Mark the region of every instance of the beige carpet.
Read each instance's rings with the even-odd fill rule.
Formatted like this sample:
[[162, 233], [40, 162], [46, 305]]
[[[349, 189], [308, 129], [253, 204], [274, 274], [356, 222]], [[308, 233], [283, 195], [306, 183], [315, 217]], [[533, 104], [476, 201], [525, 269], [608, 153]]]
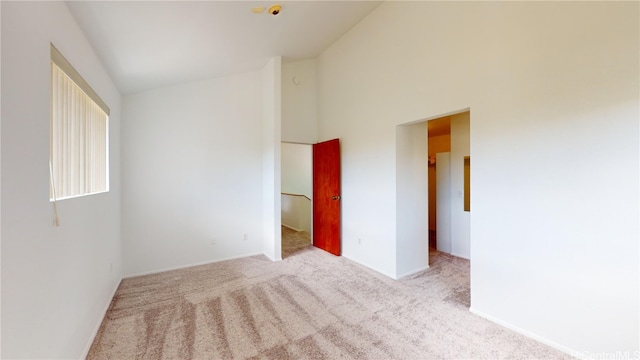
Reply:
[[311, 241], [310, 234], [305, 231], [296, 231], [290, 228], [281, 225], [282, 231], [282, 259], [286, 258], [300, 251], [301, 251], [307, 247], [311, 246]]
[[118, 290], [89, 354], [88, 359], [553, 359], [570, 358], [564, 354], [469, 313], [469, 261], [437, 253], [431, 255], [431, 268], [420, 274], [401, 281], [393, 281], [341, 257], [336, 257], [313, 247], [308, 247], [280, 262], [272, 262], [263, 255], [124, 280]]

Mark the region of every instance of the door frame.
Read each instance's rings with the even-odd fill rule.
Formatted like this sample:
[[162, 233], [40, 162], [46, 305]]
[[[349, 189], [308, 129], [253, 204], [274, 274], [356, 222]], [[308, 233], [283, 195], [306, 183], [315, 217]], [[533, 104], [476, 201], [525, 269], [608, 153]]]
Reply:
[[[312, 150], [313, 144], [298, 142], [285, 141], [281, 141], [281, 150], [282, 148], [282, 144], [291, 144], [296, 145], [309, 146], [311, 150], [311, 157], [310, 161], [311, 173], [311, 187], [313, 187], [313, 167]], [[311, 209], [310, 218], [311, 233], [310, 231], [311, 244], [313, 244], [313, 226], [314, 224], [313, 213]], [[310, 205], [312, 210], [315, 202], [312, 195], [310, 199], [311, 203]], [[278, 195], [279, 197], [282, 193], [282, 180], [280, 184], [280, 192]], [[282, 227], [282, 219], [280, 219], [280, 227]], [[282, 175], [282, 165], [280, 169]], [[282, 157], [282, 150], [281, 152], [281, 159]], [[280, 213], [282, 210], [280, 208]], [[282, 242], [282, 239], [279, 240]]]

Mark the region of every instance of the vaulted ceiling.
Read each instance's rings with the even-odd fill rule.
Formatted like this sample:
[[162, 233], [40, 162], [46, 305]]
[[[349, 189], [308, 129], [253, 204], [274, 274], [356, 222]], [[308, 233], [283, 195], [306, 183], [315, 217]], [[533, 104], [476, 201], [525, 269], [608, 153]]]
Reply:
[[[260, 69], [273, 56], [282, 56], [284, 61], [312, 58], [317, 56], [378, 6], [380, 1], [193, 1], [68, 1], [67, 5], [103, 62], [121, 92], [127, 94], [168, 85]], [[276, 3], [282, 6], [281, 13], [275, 16], [268, 13], [268, 8]], [[264, 7], [265, 11], [261, 13], [253, 13], [255, 7]]]

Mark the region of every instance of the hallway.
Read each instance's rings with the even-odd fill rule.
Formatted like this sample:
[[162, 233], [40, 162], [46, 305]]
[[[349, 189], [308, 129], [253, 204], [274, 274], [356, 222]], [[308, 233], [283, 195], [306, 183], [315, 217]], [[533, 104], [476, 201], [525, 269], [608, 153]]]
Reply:
[[296, 231], [285, 226], [282, 226], [282, 258], [284, 259], [302, 250], [311, 245], [311, 241], [310, 234], [305, 231]]

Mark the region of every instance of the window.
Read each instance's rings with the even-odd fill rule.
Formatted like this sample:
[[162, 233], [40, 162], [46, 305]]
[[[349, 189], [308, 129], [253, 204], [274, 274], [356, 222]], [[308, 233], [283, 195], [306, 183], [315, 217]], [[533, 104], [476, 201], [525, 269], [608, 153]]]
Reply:
[[108, 152], [108, 123], [109, 109], [106, 105], [52, 44], [51, 46], [51, 105], [50, 128], [50, 201], [52, 201], [109, 191]]

